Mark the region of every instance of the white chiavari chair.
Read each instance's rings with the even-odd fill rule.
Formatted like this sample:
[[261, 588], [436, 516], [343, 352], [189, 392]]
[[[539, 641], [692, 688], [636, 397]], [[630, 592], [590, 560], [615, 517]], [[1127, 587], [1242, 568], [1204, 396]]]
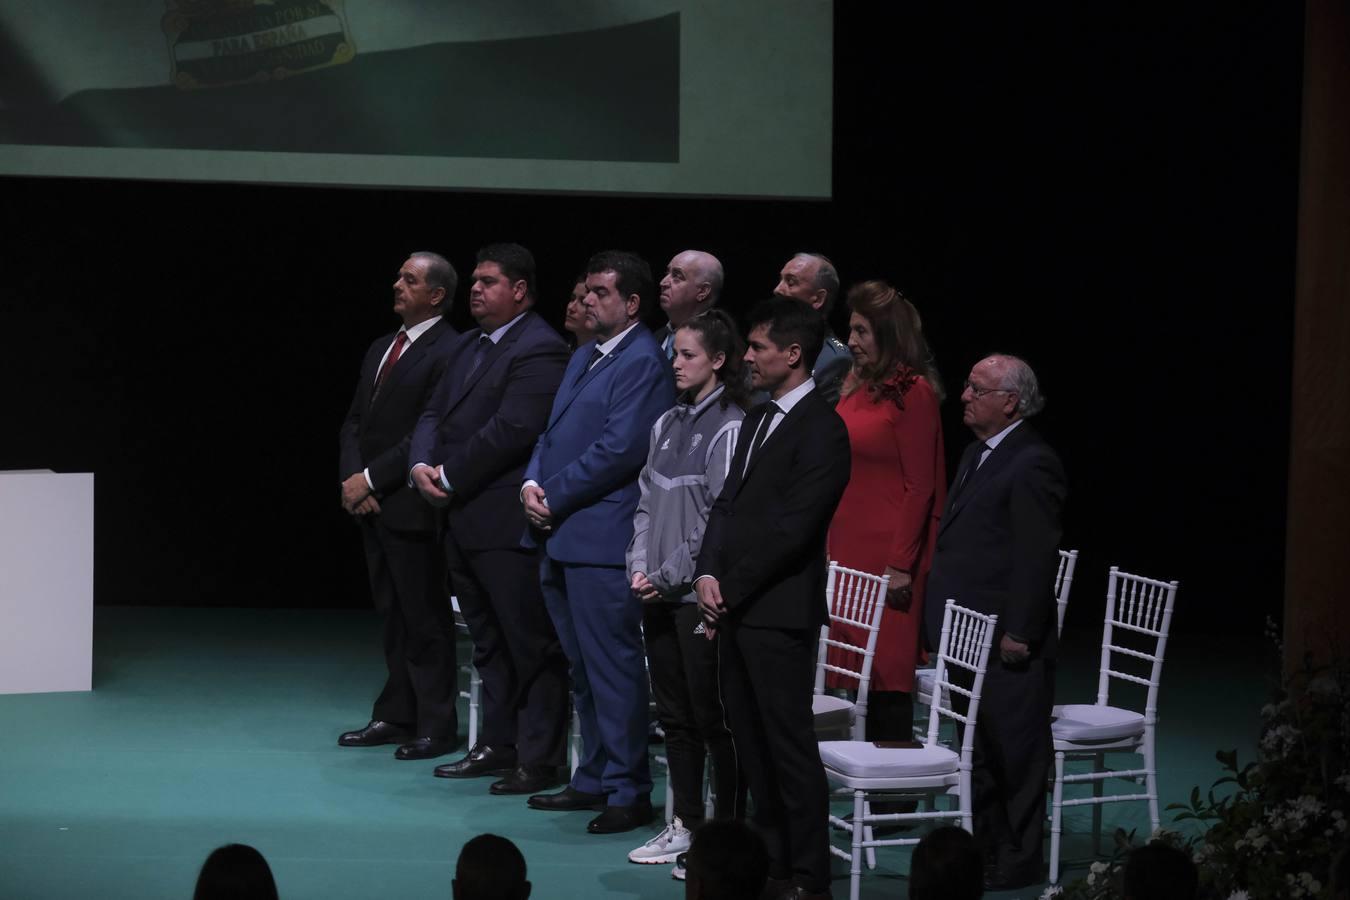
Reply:
[[[1100, 855], [1101, 804], [1128, 801], [1146, 802], [1153, 831], [1159, 828], [1156, 747], [1157, 696], [1178, 581], [1166, 582], [1126, 573], [1113, 566], [1109, 576], [1096, 703], [1055, 706], [1052, 727], [1055, 757], [1051, 818], [1050, 882], [1058, 882], [1064, 807], [1092, 805], [1094, 849]], [[1109, 704], [1112, 681], [1146, 688], [1142, 711]], [[1142, 757], [1142, 767], [1112, 770], [1105, 766], [1106, 752], [1132, 753]], [[1143, 792], [1103, 795], [1104, 781], [1124, 778], [1144, 787]], [[1093, 796], [1067, 800], [1063, 798], [1064, 785], [1091, 783]], [[1092, 771], [1068, 774], [1064, 767], [1067, 760], [1091, 760]]]

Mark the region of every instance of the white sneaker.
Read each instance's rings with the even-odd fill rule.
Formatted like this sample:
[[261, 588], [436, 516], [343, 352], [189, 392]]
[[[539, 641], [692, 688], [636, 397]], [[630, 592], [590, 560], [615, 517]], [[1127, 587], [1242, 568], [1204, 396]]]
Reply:
[[671, 871], [672, 878], [678, 881], [685, 881], [687, 876], [686, 867], [687, 853], [682, 853], [677, 856], [674, 866]]
[[675, 862], [678, 856], [689, 849], [691, 842], [691, 833], [683, 824], [679, 817], [674, 817], [661, 833], [629, 853], [628, 858], [630, 862], [641, 864], [666, 864]]

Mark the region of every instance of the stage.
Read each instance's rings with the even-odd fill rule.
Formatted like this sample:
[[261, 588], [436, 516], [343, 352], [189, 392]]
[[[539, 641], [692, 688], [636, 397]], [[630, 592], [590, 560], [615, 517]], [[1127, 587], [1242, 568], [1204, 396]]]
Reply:
[[[522, 798], [491, 797], [485, 780], [433, 779], [434, 761], [396, 762], [392, 747], [346, 750], [335, 745], [338, 733], [364, 724], [383, 675], [377, 621], [373, 613], [339, 610], [101, 607], [95, 609], [94, 692], [0, 696], [0, 890], [5, 900], [190, 898], [199, 866], [212, 848], [230, 842], [253, 844], [269, 859], [283, 900], [397, 897], [401, 900], [446, 900], [459, 847], [478, 832], [493, 831], [517, 842], [527, 860], [535, 897], [682, 897], [667, 867], [628, 864], [625, 853], [659, 829], [598, 837], [584, 832], [588, 814], [528, 811]], [[1185, 800], [1195, 784], [1206, 790], [1219, 773], [1213, 752], [1236, 748], [1244, 761], [1253, 758], [1261, 705], [1268, 699], [1272, 652], [1260, 636], [1206, 638], [1191, 634], [1171, 641], [1160, 696], [1159, 768], [1163, 803]], [[1056, 698], [1061, 702], [1092, 702], [1100, 632], [1067, 630]], [[863, 897], [904, 897], [908, 850], [882, 852], [879, 869], [863, 877]], [[1080, 809], [1066, 819], [1067, 878], [1080, 876], [1088, 863], [1090, 814]], [[1107, 806], [1104, 819], [1111, 825], [1149, 830], [1143, 803]], [[847, 869], [836, 862], [835, 896], [847, 896]], [[1084, 586], [1075, 603], [1099, 605]], [[993, 897], [1036, 897], [1041, 891], [1026, 890]], [[665, 796], [660, 769], [653, 801]]]

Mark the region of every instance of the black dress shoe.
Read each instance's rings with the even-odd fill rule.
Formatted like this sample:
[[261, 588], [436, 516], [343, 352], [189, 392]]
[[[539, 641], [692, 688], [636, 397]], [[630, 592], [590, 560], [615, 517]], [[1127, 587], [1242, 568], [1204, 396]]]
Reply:
[[418, 737], [409, 742], [402, 745], [395, 752], [395, 758], [401, 760], [415, 760], [435, 758], [452, 752], [457, 745], [457, 740], [453, 738], [442, 738]]
[[497, 795], [535, 794], [558, 785], [558, 768], [550, 766], [532, 766], [522, 765], [517, 767], [505, 777], [491, 784], [488, 791], [492, 794]]
[[578, 791], [568, 785], [561, 791], [550, 794], [539, 794], [529, 797], [527, 804], [530, 808], [549, 811], [605, 810], [606, 795], [602, 794], [594, 794]]
[[460, 778], [476, 777], [488, 775], [504, 775], [512, 771], [517, 762], [515, 749], [511, 748], [495, 748], [479, 743], [472, 748], [465, 757], [454, 762], [437, 766], [434, 771], [435, 777]]
[[356, 747], [373, 746], [397, 743], [402, 743], [412, 736], [410, 732], [400, 726], [378, 720], [372, 720], [363, 729], [342, 733], [338, 739], [339, 746], [348, 747]]
[[760, 900], [776, 900], [795, 889], [791, 877], [777, 878], [771, 876], [766, 879], [765, 885], [760, 895]]
[[833, 900], [833, 895], [828, 889], [822, 892], [813, 892], [799, 885], [794, 885], [777, 895], [777, 900]]
[[607, 806], [603, 812], [588, 823], [587, 832], [594, 834], [608, 834], [626, 832], [648, 825], [654, 817], [654, 812], [649, 800], [643, 799], [627, 806]]

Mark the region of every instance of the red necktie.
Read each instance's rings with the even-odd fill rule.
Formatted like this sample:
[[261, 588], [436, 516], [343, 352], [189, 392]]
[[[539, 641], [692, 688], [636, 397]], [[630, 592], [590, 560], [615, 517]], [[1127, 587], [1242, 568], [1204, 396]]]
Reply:
[[378, 373], [372, 395], [372, 402], [379, 391], [388, 374], [400, 357], [403, 349], [407, 342], [407, 331], [400, 331], [397, 335], [390, 351]]

